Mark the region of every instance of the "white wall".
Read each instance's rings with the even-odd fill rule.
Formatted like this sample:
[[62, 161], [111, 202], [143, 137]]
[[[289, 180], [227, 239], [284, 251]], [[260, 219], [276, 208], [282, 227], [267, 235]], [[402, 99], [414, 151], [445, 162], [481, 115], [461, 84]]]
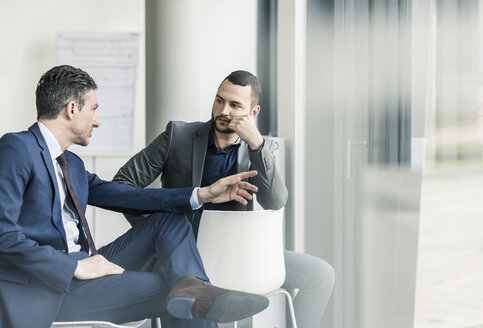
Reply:
[[[105, 33], [137, 33], [141, 36], [139, 68], [137, 78], [137, 85], [134, 146], [137, 150], [145, 144], [145, 97], [144, 46], [145, 12], [144, 1], [134, 0], [92, 0], [74, 1], [52, 0], [1, 0], [0, 5], [0, 38], [1, 42], [0, 63], [0, 98], [2, 102], [0, 106], [0, 136], [8, 132], [24, 130], [36, 121], [35, 94], [36, 84], [43, 73], [55, 65], [55, 42], [58, 35], [65, 33], [79, 33], [83, 35], [97, 35]], [[99, 247], [129, 227], [127, 223], [119, 214], [108, 214], [99, 216], [100, 212], [89, 209], [87, 214], [94, 228], [93, 233]], [[107, 158], [95, 158], [85, 157], [86, 167], [90, 170], [95, 169], [101, 178], [110, 180], [119, 167], [126, 161], [129, 157]]]
[[[0, 55], [0, 116], [0, 136], [8, 132], [24, 130], [36, 121], [35, 94], [36, 84], [42, 74], [55, 64], [55, 42], [58, 34], [71, 34], [138, 33], [141, 37], [136, 102], [134, 153], [144, 147], [147, 125], [149, 141], [163, 131], [167, 122], [174, 119], [189, 120], [206, 120], [210, 118], [212, 103], [218, 86], [222, 79], [232, 71], [238, 69], [249, 70], [256, 74], [256, 49], [257, 1], [219, 0], [181, 0], [177, 1], [159, 0], [92, 0], [74, 1], [52, 0], [1, 0], [0, 5], [0, 39], [2, 43]], [[118, 214], [96, 209], [88, 208], [87, 215], [93, 227], [94, 237], [98, 247], [110, 241], [129, 227], [126, 221]], [[101, 178], [110, 180], [128, 157], [91, 157], [83, 156], [87, 169], [96, 172]], [[145, 63], [145, 31], [147, 27], [154, 36], [147, 43], [147, 63]], [[145, 65], [158, 76], [156, 81], [146, 80]], [[146, 87], [150, 98], [146, 110], [145, 93]]]
[[200, 90], [200, 120], [205, 120], [211, 117], [211, 109], [217, 89], [223, 79], [231, 72], [237, 70], [247, 70], [256, 75], [257, 71], [256, 63], [257, 59], [257, 0], [210, 0], [205, 1], [201, 11], [202, 23], [201, 48], [200, 55], [201, 59]]
[[211, 116], [211, 107], [219, 84], [232, 70], [243, 69], [256, 73], [257, 0], [180, 0], [176, 1], [166, 0], [146, 0], [147, 17], [147, 142], [151, 141], [164, 130], [168, 121], [173, 120], [193, 121], [208, 120]]

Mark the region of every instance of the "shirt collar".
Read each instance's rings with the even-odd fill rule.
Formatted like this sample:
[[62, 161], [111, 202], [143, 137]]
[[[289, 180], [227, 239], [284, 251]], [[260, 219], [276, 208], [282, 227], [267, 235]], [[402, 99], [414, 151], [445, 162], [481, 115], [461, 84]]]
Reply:
[[[216, 144], [214, 136], [214, 130], [213, 125], [210, 130], [209, 137], [208, 148], [215, 149], [215, 150], [220, 149]], [[232, 146], [240, 146], [241, 142], [241, 138], [238, 137], [236, 142], [226, 148], [228, 148]]]
[[46, 142], [48, 148], [52, 158], [54, 160], [63, 153], [61, 148], [57, 140], [51, 131], [44, 125], [40, 122], [38, 122], [38, 125], [41, 133]]

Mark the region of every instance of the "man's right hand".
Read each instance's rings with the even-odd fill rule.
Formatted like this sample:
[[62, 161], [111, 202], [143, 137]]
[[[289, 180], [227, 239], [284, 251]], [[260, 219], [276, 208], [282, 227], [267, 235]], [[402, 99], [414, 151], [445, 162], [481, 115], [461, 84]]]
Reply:
[[121, 267], [109, 261], [101, 255], [96, 255], [80, 260], [79, 259], [76, 269], [74, 273], [74, 277], [80, 280], [84, 280], [93, 279], [108, 275], [117, 274], [122, 274], [125, 270]]
[[257, 171], [253, 170], [252, 171], [244, 172], [229, 176], [218, 180], [211, 185], [204, 187], [198, 188], [198, 201], [200, 204], [207, 203], [222, 203], [234, 200], [244, 205], [248, 203], [246, 199], [251, 200], [252, 196], [249, 192], [258, 192], [258, 187], [248, 182], [241, 180], [244, 179], [249, 178], [257, 175]]

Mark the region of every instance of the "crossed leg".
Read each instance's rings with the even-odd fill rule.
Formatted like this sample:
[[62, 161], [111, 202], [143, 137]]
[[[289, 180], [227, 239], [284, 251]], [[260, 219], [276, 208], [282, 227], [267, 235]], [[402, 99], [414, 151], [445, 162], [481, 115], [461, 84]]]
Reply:
[[[182, 278], [188, 276], [194, 276], [202, 280], [207, 281], [190, 225], [184, 216], [178, 214], [159, 212], [151, 215], [111, 243], [99, 249], [99, 253], [111, 261], [126, 269], [122, 275], [112, 275], [90, 280], [73, 280], [71, 285], [65, 294], [55, 321], [95, 320], [103, 320], [118, 323], [139, 320], [151, 317], [159, 317], [166, 314], [166, 298], [172, 286]], [[162, 268], [162, 273], [154, 272], [139, 272], [152, 256], [156, 255]]]

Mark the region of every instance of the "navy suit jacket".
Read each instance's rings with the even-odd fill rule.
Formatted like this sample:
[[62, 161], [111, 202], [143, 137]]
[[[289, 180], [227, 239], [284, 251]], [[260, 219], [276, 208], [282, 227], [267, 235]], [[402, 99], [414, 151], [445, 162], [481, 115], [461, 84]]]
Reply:
[[[62, 296], [68, 289], [79, 259], [88, 256], [85, 252], [69, 254], [62, 220], [58, 188], [50, 152], [37, 124], [33, 124], [28, 131], [5, 134], [0, 140], [0, 327], [8, 327], [10, 323], [30, 317], [37, 327], [48, 326], [54, 319], [62, 300]], [[193, 188], [173, 189], [140, 189], [103, 180], [86, 170], [81, 159], [69, 151], [65, 151], [73, 188], [84, 211], [87, 204], [120, 212], [137, 214], [163, 210], [182, 213], [191, 209], [189, 201]]]

